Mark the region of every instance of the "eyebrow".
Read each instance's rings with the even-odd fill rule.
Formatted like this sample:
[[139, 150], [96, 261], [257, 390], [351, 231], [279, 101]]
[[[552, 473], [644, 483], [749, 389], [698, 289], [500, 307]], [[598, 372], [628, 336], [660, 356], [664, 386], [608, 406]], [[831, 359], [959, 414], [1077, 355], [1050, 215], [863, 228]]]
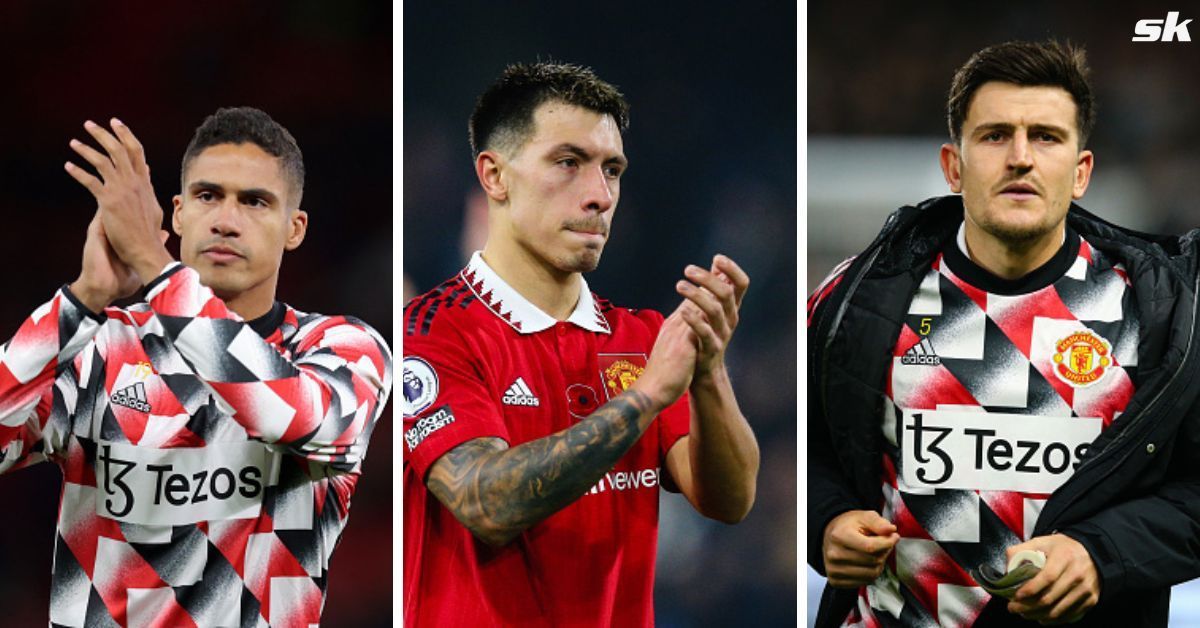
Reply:
[[[578, 157], [584, 161], [592, 160], [592, 154], [582, 147], [571, 143], [563, 143], [553, 148], [550, 152], [555, 153], [564, 152], [568, 152]], [[628, 167], [628, 161], [623, 155], [614, 155], [604, 160], [604, 164], [616, 164], [624, 168]]]
[[[262, 198], [272, 205], [277, 205], [279, 202], [278, 196], [274, 193], [264, 188], [250, 188], [237, 191], [239, 198], [250, 197], [258, 197]], [[189, 187], [189, 191], [193, 194], [203, 191], [208, 191], [223, 194], [227, 193], [225, 188], [217, 183], [201, 180], [192, 183]]]
[[[1009, 123], [997, 122], [985, 123], [976, 127], [975, 131], [975, 135], [986, 132], [997, 131], [1011, 133], [1015, 131], [1016, 125]], [[1069, 130], [1052, 124], [1037, 123], [1027, 126], [1032, 131], [1050, 131], [1068, 138], [1070, 134]]]

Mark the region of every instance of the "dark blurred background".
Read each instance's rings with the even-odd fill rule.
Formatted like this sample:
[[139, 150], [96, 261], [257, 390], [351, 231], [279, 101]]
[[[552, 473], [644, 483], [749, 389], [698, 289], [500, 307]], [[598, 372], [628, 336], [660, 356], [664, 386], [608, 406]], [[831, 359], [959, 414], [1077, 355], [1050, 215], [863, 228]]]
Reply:
[[700, 518], [680, 495], [663, 495], [655, 601], [659, 626], [795, 625], [796, 619], [796, 320], [796, 12], [791, 2], [692, 3], [668, 2], [637, 3], [621, 1], [592, 5], [537, 3], [407, 3], [404, 8], [403, 121], [405, 301], [453, 275], [484, 242], [486, 203], [479, 192], [467, 139], [467, 121], [477, 96], [511, 62], [554, 59], [589, 66], [623, 92], [631, 104], [632, 124], [623, 141], [632, 166], [622, 178], [622, 197], [600, 268], [586, 277], [592, 290], [619, 305], [672, 311], [679, 301], [673, 287], [688, 262], [707, 267], [716, 251], [736, 259], [753, 279], [727, 359], [741, 406], [755, 430], [763, 454], [757, 501], [746, 521], [731, 527]]
[[[1200, 84], [1196, 72], [1200, 55], [1200, 8], [1185, 3], [1043, 2], [980, 3], [938, 2], [862, 4], [822, 0], [808, 2], [807, 56], [807, 292], [811, 292], [833, 265], [865, 248], [892, 209], [949, 192], [937, 163], [938, 149], [948, 138], [944, 103], [954, 71], [981, 47], [1009, 40], [1068, 40], [1086, 46], [1098, 108], [1096, 126], [1088, 146], [1096, 155], [1089, 192], [1078, 203], [1112, 222], [1147, 231], [1175, 233], [1200, 226], [1200, 148]], [[1134, 24], [1141, 19], [1165, 19], [1169, 10], [1180, 11], [1177, 22], [1194, 19], [1188, 26], [1193, 42], [1132, 42]], [[1195, 581], [1174, 588], [1170, 625], [1200, 626], [1200, 585]], [[808, 621], [814, 617], [823, 580], [807, 569]]]
[[[3, 95], [0, 101], [0, 267], [9, 272], [0, 306], [0, 336], [9, 337], [33, 310], [78, 275], [85, 230], [96, 206], [89, 194], [63, 171], [63, 162], [76, 157], [67, 144], [72, 137], [85, 139], [82, 122], [119, 116], [144, 143], [158, 198], [169, 214], [170, 196], [178, 192], [180, 158], [196, 126], [219, 106], [252, 105], [264, 109], [294, 134], [304, 154], [308, 178], [302, 206], [311, 216], [305, 244], [285, 256], [277, 297], [305, 311], [352, 314], [370, 323], [392, 344], [391, 166], [392, 52], [391, 11], [389, 3], [296, 1], [106, 2], [12, 0], [0, 3], [0, 67], [3, 71]], [[374, 434], [345, 534], [333, 558], [323, 626], [391, 626], [392, 425], [390, 403]], [[0, 606], [5, 626], [46, 625], [53, 541], [61, 474], [53, 464], [43, 464], [0, 479]], [[177, 254], [177, 238], [167, 246]]]

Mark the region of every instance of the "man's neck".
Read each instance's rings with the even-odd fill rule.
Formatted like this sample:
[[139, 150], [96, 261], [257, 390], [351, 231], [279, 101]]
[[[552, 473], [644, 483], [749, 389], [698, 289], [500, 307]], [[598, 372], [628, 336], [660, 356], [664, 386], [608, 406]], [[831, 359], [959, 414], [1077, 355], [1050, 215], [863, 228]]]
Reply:
[[564, 272], [552, 267], [515, 244], [502, 246], [489, 239], [482, 253], [483, 259], [494, 272], [518, 293], [532, 304], [556, 320], [563, 321], [568, 319], [578, 303], [581, 277], [578, 272]]
[[1065, 239], [1065, 220], [1045, 234], [1030, 241], [1016, 245], [999, 240], [973, 224], [969, 219], [965, 221], [964, 235], [966, 242], [967, 254], [972, 261], [995, 276], [1009, 280], [1021, 278], [1045, 264], [1059, 251]]
[[229, 310], [237, 314], [245, 321], [251, 321], [269, 313], [275, 303], [275, 281], [270, 281], [237, 294], [231, 295], [223, 295], [214, 291], [217, 296], [222, 299]]

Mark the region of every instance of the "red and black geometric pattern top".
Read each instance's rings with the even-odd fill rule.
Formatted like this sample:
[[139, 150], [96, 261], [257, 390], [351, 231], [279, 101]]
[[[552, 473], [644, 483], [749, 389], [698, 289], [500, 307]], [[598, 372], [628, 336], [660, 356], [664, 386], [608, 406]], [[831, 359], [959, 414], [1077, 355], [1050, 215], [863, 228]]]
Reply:
[[1135, 389], [1139, 325], [1135, 297], [1124, 269], [1069, 229], [1058, 253], [1043, 266], [1018, 280], [1002, 280], [969, 260], [961, 229], [957, 245], [949, 245], [937, 258], [912, 299], [893, 357], [882, 426], [884, 434], [883, 515], [897, 526], [900, 538], [880, 578], [860, 590], [858, 603], [845, 625], [878, 626], [970, 626], [991, 597], [968, 574], [983, 563], [1004, 570], [1006, 548], [1029, 539], [1046, 498], [1072, 474], [1088, 443], [1123, 412]]
[[245, 323], [199, 282], [196, 272], [175, 262], [147, 287], [146, 302], [93, 315], [65, 288], [34, 312], [0, 351], [0, 473], [50, 459], [65, 474], [57, 526], [50, 613], [50, 626], [311, 626], [320, 621], [329, 559], [343, 529], [371, 432], [387, 400], [392, 376], [391, 354], [384, 340], [366, 324], [349, 317], [308, 314], [279, 303], [264, 317]]

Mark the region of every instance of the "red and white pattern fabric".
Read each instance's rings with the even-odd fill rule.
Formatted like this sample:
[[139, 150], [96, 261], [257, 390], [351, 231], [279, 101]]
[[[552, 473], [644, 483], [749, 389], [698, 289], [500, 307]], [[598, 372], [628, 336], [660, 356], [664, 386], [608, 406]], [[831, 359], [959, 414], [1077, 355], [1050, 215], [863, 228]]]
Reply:
[[[901, 537], [880, 579], [859, 591], [859, 601], [845, 625], [882, 626], [970, 626], [991, 597], [967, 573], [983, 563], [1003, 570], [1006, 548], [1029, 539], [1049, 492], [930, 487], [906, 483], [903, 464], [915, 441], [903, 417], [916, 414], [959, 413], [956, 417], [981, 416], [980, 424], [1004, 427], [1005, 415], [1035, 416], [1051, 435], [1064, 427], [1054, 421], [1095, 421], [1098, 434], [1120, 416], [1133, 394], [1137, 363], [1138, 324], [1136, 302], [1124, 269], [1071, 232], [1061, 252], [1041, 270], [1044, 281], [1027, 289], [1003, 290], [978, 279], [984, 272], [957, 247], [938, 256], [910, 303], [907, 319], [894, 350], [884, 413], [883, 516], [895, 524]], [[1004, 469], [1012, 469], [1022, 456], [999, 457]], [[982, 449], [977, 467], [993, 453]], [[960, 464], [970, 465], [972, 456], [964, 456]], [[1049, 278], [1043, 271], [1058, 266]]]
[[319, 623], [330, 557], [343, 529], [371, 431], [387, 400], [393, 372], [388, 344], [368, 325], [350, 317], [307, 314], [278, 303], [262, 318], [247, 323], [226, 308], [189, 268], [174, 263], [148, 287], [147, 301], [126, 309], [108, 307], [101, 316], [90, 313], [65, 288], [36, 310], [0, 352], [0, 473], [48, 460], [57, 463], [64, 472], [52, 582], [50, 626], [310, 626]]

